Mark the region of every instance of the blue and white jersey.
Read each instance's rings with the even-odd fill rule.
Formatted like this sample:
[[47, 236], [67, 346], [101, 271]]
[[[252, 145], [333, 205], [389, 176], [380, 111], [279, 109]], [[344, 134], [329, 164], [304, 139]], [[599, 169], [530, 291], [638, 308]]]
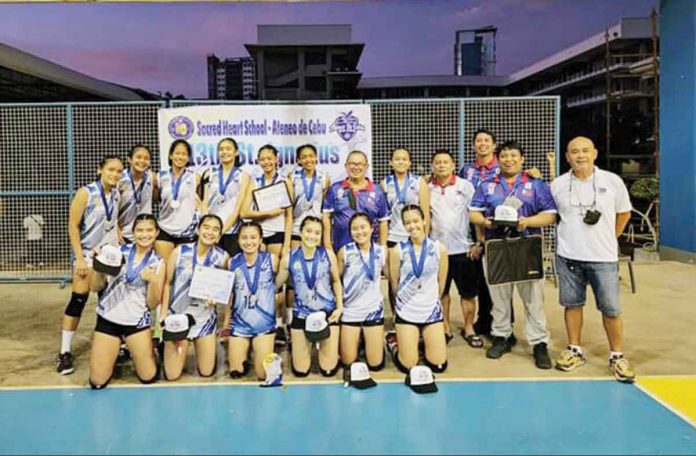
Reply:
[[87, 203], [85, 207], [80, 225], [80, 239], [83, 252], [86, 257], [91, 257], [91, 254], [96, 247], [107, 244], [118, 246], [118, 237], [116, 228], [119, 211], [118, 209], [120, 197], [116, 188], [112, 189], [110, 193], [104, 195], [107, 203], [112, 210], [110, 221], [107, 218], [107, 211], [101, 197], [99, 182], [94, 182], [84, 187], [88, 193]]
[[[234, 297], [231, 327], [231, 335], [245, 337], [254, 337], [258, 335], [274, 331], [276, 327], [275, 284], [275, 273], [272, 262], [272, 255], [267, 252], [259, 252], [254, 265], [248, 267], [244, 254], [240, 252], [233, 257], [229, 269], [235, 274]], [[258, 272], [258, 283], [256, 293], [252, 294], [250, 286], [253, 286], [254, 278]]]
[[198, 219], [198, 213], [196, 207], [196, 174], [188, 168], [179, 176], [180, 182], [178, 194], [174, 204], [173, 183], [174, 185], [172, 172], [163, 170], [159, 171], [160, 205], [160, 212], [159, 223], [160, 229], [173, 236], [180, 237], [190, 237], [194, 235], [197, 227]]
[[[217, 315], [215, 307], [208, 307], [203, 300], [189, 297], [189, 291], [193, 274], [193, 264], [196, 253], [196, 242], [179, 245], [179, 255], [176, 263], [170, 295], [169, 312], [173, 314], [187, 313], [193, 315], [196, 324], [190, 329], [188, 338], [193, 339], [215, 333], [217, 325]], [[196, 265], [211, 267], [224, 268], [228, 256], [226, 252], [219, 247], [213, 246], [204, 258], [198, 257], [196, 261]]]
[[[244, 173], [240, 168], [234, 167], [226, 176], [222, 169], [222, 165], [218, 164], [209, 168], [208, 195], [208, 203], [209, 213], [219, 216], [224, 224], [232, 214], [240, 196], [241, 183]], [[238, 228], [239, 221], [234, 225], [225, 234], [233, 234]], [[224, 193], [220, 191], [224, 189]]]
[[500, 166], [496, 157], [493, 155], [488, 163], [489, 164], [482, 165], [475, 161], [472, 163], [464, 164], [457, 175], [462, 178], [468, 181], [477, 189], [482, 182], [491, 179], [500, 174]]
[[[397, 315], [408, 322], [417, 323], [431, 323], [442, 321], [443, 316], [439, 292], [439, 284], [438, 279], [440, 260], [440, 243], [427, 237], [424, 245], [426, 249], [423, 271], [419, 278], [415, 275], [410, 253], [413, 249], [413, 245], [410, 240], [400, 243], [400, 274], [396, 292], [395, 310]], [[417, 262], [419, 262], [421, 251], [414, 255]]]
[[313, 259], [305, 260], [303, 251], [300, 246], [291, 251], [289, 262], [289, 272], [295, 288], [295, 303], [292, 317], [305, 319], [310, 313], [325, 310], [329, 315], [336, 307], [335, 298], [332, 287], [332, 281], [328, 253], [324, 247], [318, 247], [313, 258], [317, 260], [317, 266], [314, 287], [309, 285], [301, 264], [305, 261], [308, 274], [311, 278], [313, 269], [312, 265]]
[[[135, 255], [136, 245], [125, 245], [120, 248], [126, 261], [117, 277], [106, 276], [107, 286], [104, 292], [98, 300], [96, 312], [100, 316], [110, 322], [121, 325], [141, 327], [149, 327], [151, 323], [151, 314], [146, 302], [148, 284], [140, 276], [141, 271], [152, 266], [156, 271], [163, 266], [163, 261], [152, 249], [136, 262]], [[129, 265], [132, 271], [132, 277], [127, 276]]]
[[152, 214], [153, 182], [153, 176], [151, 171], [146, 171], [141, 179], [136, 182], [133, 177], [130, 169], [123, 173], [118, 185], [120, 197], [118, 224], [121, 229], [122, 236], [129, 241], [133, 241], [133, 223], [137, 215], [144, 213]]
[[405, 181], [399, 185], [395, 174], [388, 175], [382, 182], [382, 187], [386, 195], [390, 213], [388, 241], [395, 242], [402, 242], [408, 239], [408, 234], [403, 225], [401, 214], [402, 209], [407, 205], [420, 205], [419, 189], [420, 185], [420, 177], [407, 172]]
[[329, 179], [328, 174], [315, 170], [314, 174], [311, 179], [306, 179], [305, 170], [299, 167], [294, 170], [291, 179], [294, 191], [293, 212], [293, 223], [292, 234], [299, 236], [301, 222], [308, 216], [314, 216], [322, 219], [322, 208], [323, 192], [328, 183]]
[[[271, 218], [267, 218], [258, 221], [262, 228], [262, 236], [265, 238], [273, 235], [277, 233], [283, 233], [285, 230], [285, 212], [283, 212], [277, 216]], [[284, 183], [286, 182], [279, 178], [279, 175], [276, 173], [270, 182], [265, 180], [265, 175], [262, 173], [252, 180], [252, 191], [256, 189], [272, 185], [280, 181]], [[252, 195], [252, 210], [258, 211], [258, 208]]]
[[382, 245], [372, 242], [370, 247], [374, 253], [372, 267], [370, 268], [370, 254], [361, 251], [354, 241], [343, 246], [344, 252], [344, 269], [342, 279], [344, 308], [341, 317], [341, 321], [351, 323], [374, 322], [384, 318], [383, 296], [381, 290], [381, 272], [386, 262], [386, 250]]

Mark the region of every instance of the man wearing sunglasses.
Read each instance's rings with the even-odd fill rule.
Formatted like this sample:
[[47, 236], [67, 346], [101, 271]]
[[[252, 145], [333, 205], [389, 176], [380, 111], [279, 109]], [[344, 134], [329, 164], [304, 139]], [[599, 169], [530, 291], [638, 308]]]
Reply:
[[571, 371], [587, 363], [580, 344], [583, 319], [583, 309], [586, 299], [586, 287], [589, 282], [595, 297], [596, 306], [602, 314], [603, 325], [610, 345], [609, 369], [618, 381], [632, 383], [635, 379], [635, 372], [623, 353], [623, 330], [619, 300], [618, 253], [618, 239], [630, 219], [631, 203], [626, 187], [620, 176], [596, 167], [595, 163], [598, 153], [592, 141], [585, 137], [576, 137], [567, 145], [566, 158], [572, 170], [556, 178], [551, 185], [552, 194], [557, 206], [560, 219], [557, 231], [557, 256], [556, 261], [559, 278], [560, 303], [564, 306], [568, 345], [556, 363], [556, 368], [565, 371]]
[[386, 248], [388, 232], [388, 222], [390, 217], [387, 199], [381, 187], [366, 177], [367, 171], [369, 166], [366, 154], [358, 150], [348, 153], [345, 165], [347, 175], [346, 179], [333, 183], [328, 191], [323, 203], [324, 244], [327, 249], [331, 249], [336, 252], [343, 246], [352, 241], [350, 234], [349, 223], [352, 216], [358, 212], [366, 213], [373, 225], [373, 238]]

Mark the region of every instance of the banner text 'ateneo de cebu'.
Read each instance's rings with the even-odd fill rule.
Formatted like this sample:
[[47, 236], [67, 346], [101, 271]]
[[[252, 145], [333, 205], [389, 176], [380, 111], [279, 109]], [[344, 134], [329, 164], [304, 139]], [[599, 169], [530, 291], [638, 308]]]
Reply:
[[[168, 169], [168, 153], [171, 143], [177, 139], [184, 139], [192, 145], [194, 165], [197, 171], [218, 162], [216, 146], [220, 138], [231, 137], [237, 141], [240, 153], [240, 165], [255, 176], [261, 172], [257, 165], [257, 153], [260, 147], [266, 144], [274, 145], [279, 151], [278, 160], [279, 166], [285, 175], [293, 169], [296, 160], [295, 151], [299, 145], [310, 143], [318, 150], [318, 169], [329, 174], [333, 182], [345, 177], [345, 162], [347, 154], [353, 150], [363, 151], [371, 164], [372, 139], [371, 110], [369, 105], [356, 104], [310, 105], [228, 105], [184, 107], [158, 110], [159, 145], [162, 169]], [[371, 168], [367, 175], [371, 178]]]

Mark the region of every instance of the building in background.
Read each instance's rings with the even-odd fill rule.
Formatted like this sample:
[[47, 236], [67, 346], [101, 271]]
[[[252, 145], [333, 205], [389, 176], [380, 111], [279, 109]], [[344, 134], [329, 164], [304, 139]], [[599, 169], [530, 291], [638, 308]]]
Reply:
[[561, 125], [562, 145], [576, 135], [588, 135], [593, 138], [600, 153], [597, 165], [621, 174], [628, 181], [654, 175], [656, 166], [654, 129], [656, 98], [652, 27], [651, 18], [623, 18], [620, 22], [582, 41], [533, 64], [511, 75], [508, 85], [511, 94], [527, 96], [560, 95], [562, 102]]
[[476, 75], [483, 76], [495, 76], [496, 52], [496, 38], [497, 28], [489, 26], [478, 29], [473, 29], [457, 30], [455, 33], [454, 56], [454, 74], [457, 76]]
[[5, 102], [56, 102], [79, 101], [138, 101], [159, 99], [155, 95], [140, 89], [134, 89], [98, 79], [92, 77], [41, 58], [10, 46], [0, 43], [0, 101]]
[[254, 59], [247, 57], [227, 58], [221, 60], [213, 54], [209, 54], [207, 58], [208, 94], [208, 99], [251, 100], [257, 99], [256, 80], [256, 68]]
[[361, 76], [358, 63], [365, 44], [351, 42], [351, 25], [342, 24], [338, 25], [258, 25], [257, 30], [257, 43], [244, 45], [256, 63], [258, 99], [302, 100], [325, 99], [348, 99], [357, 97], [356, 89]]

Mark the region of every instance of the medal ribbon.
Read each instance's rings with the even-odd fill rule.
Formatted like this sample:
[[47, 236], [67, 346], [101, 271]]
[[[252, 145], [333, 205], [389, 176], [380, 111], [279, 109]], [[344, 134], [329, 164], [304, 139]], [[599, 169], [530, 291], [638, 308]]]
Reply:
[[258, 289], [260, 273], [261, 269], [260, 260], [260, 253], [258, 253], [255, 261], [251, 268], [255, 268], [254, 269], [253, 281], [251, 278], [249, 272], [250, 267], [245, 263], [242, 269], [249, 292], [252, 296], [256, 295]]
[[303, 186], [305, 197], [308, 202], [312, 200], [317, 180], [317, 174], [315, 170], [311, 181], [311, 185], [308, 187], [306, 179], [306, 174], [303, 169], [300, 173]]
[[305, 280], [309, 289], [312, 290], [315, 288], [318, 266], [319, 258], [318, 251], [316, 251], [311, 261], [312, 265], [311, 274], [310, 273], [307, 266], [307, 259], [304, 258], [304, 255], [300, 249], [301, 265], [302, 269]]
[[174, 201], [178, 200], [179, 193], [183, 178], [186, 173], [186, 170], [184, 170], [177, 180], [175, 179], [173, 171], [170, 170], [170, 172], [172, 183], [172, 197]]
[[143, 258], [139, 264], [134, 268], [133, 268], [136, 250], [136, 246], [133, 246], [128, 256], [127, 263], [126, 274], [125, 278], [127, 283], [133, 283], [137, 278], [142, 271], [146, 266], [153, 252], [153, 249], [148, 250], [148, 251]]
[[404, 184], [402, 189], [400, 189], [397, 177], [395, 173], [393, 175], [395, 188], [396, 192], [396, 197], [400, 204], [405, 205], [406, 201], [406, 194], [409, 186], [410, 180], [410, 173], [407, 173], [405, 179]]
[[101, 200], [104, 206], [106, 218], [110, 223], [113, 214], [114, 204], [114, 195], [113, 191], [110, 193], [111, 207], [107, 202], [104, 189], [102, 184], [101, 179], [97, 180], [97, 185], [99, 189]]
[[140, 202], [141, 204], [142, 192], [146, 182], [147, 173], [143, 175], [140, 185], [136, 189], [136, 185], [131, 170], [128, 170], [126, 173], [132, 186], [136, 202], [139, 206]]
[[375, 273], [375, 263], [376, 257], [374, 245], [371, 241], [370, 246], [368, 265], [365, 261], [359, 247], [358, 246], [358, 250], [359, 256], [361, 261], [365, 272], [370, 281], [374, 281]]
[[232, 180], [235, 170], [231, 169], [229, 174], [223, 183], [224, 172], [221, 164], [218, 170], [218, 179], [219, 189], [220, 195], [224, 197], [226, 191], [228, 187]]
[[427, 256], [427, 246], [428, 238], [426, 237], [423, 242], [422, 247], [418, 261], [416, 261], [415, 252], [415, 247], [412, 240], [409, 240], [410, 246], [409, 253], [413, 272], [416, 278], [420, 279], [424, 269], [425, 259]]
[[[203, 265], [204, 267], [208, 267], [211, 265], [212, 261], [212, 255], [214, 250], [212, 246], [206, 255], [204, 259]], [[193, 247], [194, 252], [193, 253], [193, 258], [192, 263], [194, 272], [197, 265], [198, 259], [198, 249], [197, 244], [194, 244]]]

